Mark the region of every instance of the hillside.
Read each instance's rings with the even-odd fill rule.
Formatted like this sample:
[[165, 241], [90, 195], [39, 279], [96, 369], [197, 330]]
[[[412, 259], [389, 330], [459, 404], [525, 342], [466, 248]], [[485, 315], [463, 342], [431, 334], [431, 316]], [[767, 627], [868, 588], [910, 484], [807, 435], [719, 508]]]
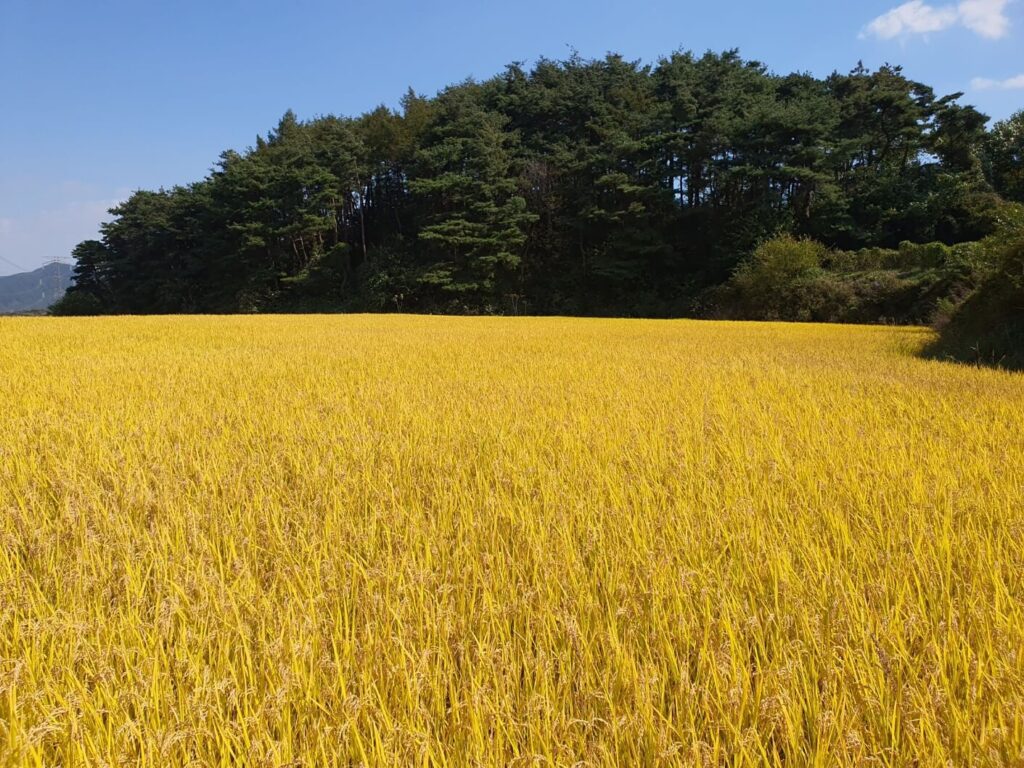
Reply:
[[71, 266], [66, 264], [52, 263], [30, 272], [0, 277], [0, 314], [13, 314], [44, 310], [61, 297], [70, 285]]
[[818, 78], [798, 73], [783, 75], [729, 50], [721, 54], [675, 53], [648, 66], [611, 54], [603, 59], [540, 60], [531, 70], [514, 64], [488, 80], [460, 82], [431, 97], [407, 93], [399, 110], [380, 109], [358, 116], [323, 116], [302, 122], [292, 110], [245, 151], [224, 151], [206, 177], [172, 189], [138, 190], [112, 210], [100, 240], [83, 241], [74, 250], [81, 291], [69, 313], [138, 314], [334, 311], [675, 317], [692, 314], [704, 291], [725, 283], [762, 242], [778, 234], [814, 239], [832, 251], [897, 250], [901, 243], [954, 245], [992, 234], [1001, 209], [1017, 192], [1000, 175], [983, 171], [1012, 149], [1009, 131], [986, 131], [986, 116], [889, 66]]

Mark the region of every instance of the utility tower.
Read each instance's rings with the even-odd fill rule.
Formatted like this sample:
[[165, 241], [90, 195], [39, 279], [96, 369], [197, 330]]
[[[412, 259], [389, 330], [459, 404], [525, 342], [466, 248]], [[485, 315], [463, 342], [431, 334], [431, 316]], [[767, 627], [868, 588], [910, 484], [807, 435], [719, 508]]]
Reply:
[[55, 258], [46, 262], [44, 267], [49, 269], [50, 272], [48, 288], [51, 294], [51, 302], [55, 302], [62, 298], [64, 291], [62, 276], [63, 267], [69, 267], [68, 262], [62, 259]]

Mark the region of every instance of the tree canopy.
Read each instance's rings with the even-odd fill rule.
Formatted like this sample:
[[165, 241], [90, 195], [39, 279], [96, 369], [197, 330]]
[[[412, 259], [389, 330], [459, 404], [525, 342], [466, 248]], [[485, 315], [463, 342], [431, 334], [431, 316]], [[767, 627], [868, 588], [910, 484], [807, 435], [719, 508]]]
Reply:
[[325, 116], [302, 122], [291, 111], [245, 152], [225, 151], [207, 177], [188, 186], [134, 193], [102, 228], [102, 238], [75, 249], [77, 305], [105, 312], [151, 313], [322, 310], [653, 315], [687, 315], [697, 292], [727, 280], [759, 243], [779, 234], [813, 238], [832, 249], [894, 248], [904, 241], [957, 243], [989, 235], [1000, 196], [1021, 200], [1021, 114], [986, 131], [987, 117], [890, 66], [818, 78], [802, 73], [781, 75], [731, 51], [698, 55], [680, 51], [649, 65], [611, 54], [602, 59], [539, 60], [531, 69], [515, 63], [488, 80], [458, 83], [429, 98], [409, 91], [395, 110], [383, 106], [358, 117]]

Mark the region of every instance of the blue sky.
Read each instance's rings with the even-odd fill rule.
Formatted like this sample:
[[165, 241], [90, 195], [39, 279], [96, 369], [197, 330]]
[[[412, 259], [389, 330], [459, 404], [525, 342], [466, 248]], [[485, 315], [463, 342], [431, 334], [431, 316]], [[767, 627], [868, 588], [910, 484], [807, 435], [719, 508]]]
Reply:
[[863, 2], [731, 0], [521, 0], [515, 3], [461, 0], [374, 2], [339, 0], [87, 0], [0, 0], [0, 276], [66, 256], [77, 241], [94, 236], [106, 209], [135, 189], [168, 186], [201, 178], [224, 148], [246, 148], [290, 107], [305, 119], [323, 113], [358, 114], [384, 102], [393, 106], [409, 86], [425, 94], [468, 76], [488, 77], [509, 62], [564, 57], [574, 48], [587, 57], [614, 51], [648, 61], [679, 48], [699, 51], [738, 47], [745, 57], [762, 60], [777, 72], [808, 71], [818, 75], [851, 69], [860, 59], [871, 68], [885, 62], [902, 64], [909, 76], [934, 86], [941, 93], [965, 91], [964, 101], [999, 119], [1024, 106], [1024, 3], [1019, 0], [867, 0]]

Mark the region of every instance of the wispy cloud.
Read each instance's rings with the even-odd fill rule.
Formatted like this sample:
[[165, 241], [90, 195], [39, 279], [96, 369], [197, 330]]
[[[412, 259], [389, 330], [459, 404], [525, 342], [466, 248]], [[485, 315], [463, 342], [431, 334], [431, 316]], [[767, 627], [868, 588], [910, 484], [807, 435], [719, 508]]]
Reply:
[[1024, 89], [1024, 73], [1016, 76], [1001, 80], [978, 77], [974, 78], [971, 82], [971, 88], [974, 90], [1011, 90]]
[[861, 37], [873, 37], [884, 40], [936, 33], [957, 26], [962, 26], [980, 36], [990, 39], [997, 39], [1007, 36], [1009, 29], [1009, 19], [1005, 12], [1009, 0], [963, 0], [955, 5], [932, 6], [921, 0], [911, 0], [875, 18], [861, 31]]

